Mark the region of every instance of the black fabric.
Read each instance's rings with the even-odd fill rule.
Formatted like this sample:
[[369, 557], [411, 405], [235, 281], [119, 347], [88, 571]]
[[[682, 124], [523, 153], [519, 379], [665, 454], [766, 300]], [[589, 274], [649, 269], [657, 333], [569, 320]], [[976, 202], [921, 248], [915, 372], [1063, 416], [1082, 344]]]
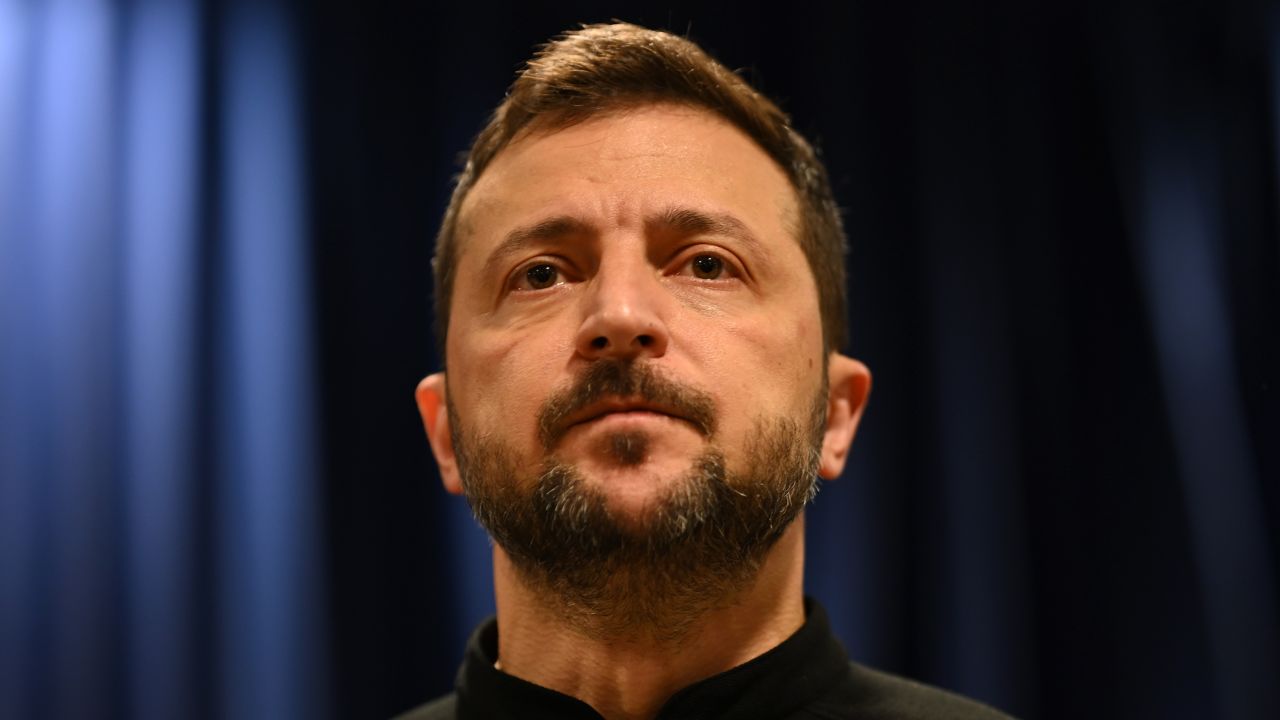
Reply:
[[[810, 598], [806, 602], [806, 622], [794, 635], [772, 650], [736, 668], [691, 685], [672, 696], [657, 715], [659, 719], [692, 718], [856, 718], [872, 720], [900, 720], [932, 718], [991, 720], [1007, 717], [994, 709], [941, 690], [853, 664], [830, 629], [825, 610]], [[397, 720], [425, 720], [511, 718], [533, 719], [544, 718], [598, 720], [601, 716], [584, 702], [496, 670], [498, 631], [496, 619], [490, 619], [473, 634], [458, 678], [456, 692], [410, 711]]]

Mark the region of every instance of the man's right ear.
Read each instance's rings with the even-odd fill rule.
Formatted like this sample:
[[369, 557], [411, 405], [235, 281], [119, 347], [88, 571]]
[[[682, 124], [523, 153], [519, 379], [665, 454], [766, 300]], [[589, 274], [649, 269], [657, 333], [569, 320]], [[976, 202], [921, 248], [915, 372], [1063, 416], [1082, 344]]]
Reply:
[[424, 425], [445, 489], [450, 493], [459, 494], [463, 493], [452, 437], [447, 403], [445, 374], [441, 372], [429, 375], [418, 384], [416, 391], [416, 400]]

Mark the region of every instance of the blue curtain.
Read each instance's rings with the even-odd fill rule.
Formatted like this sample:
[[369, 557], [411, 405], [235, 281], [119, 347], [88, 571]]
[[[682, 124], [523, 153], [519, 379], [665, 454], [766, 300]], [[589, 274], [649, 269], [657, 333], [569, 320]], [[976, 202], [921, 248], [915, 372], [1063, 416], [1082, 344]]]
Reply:
[[325, 717], [322, 578], [317, 542], [316, 444], [302, 155], [293, 20], [279, 3], [238, 2], [209, 7], [193, 2], [142, 0], [132, 3], [4, 0], [0, 8], [0, 430], [0, 718]]
[[806, 581], [855, 659], [966, 693], [1028, 718], [1273, 718], [1280, 709], [1280, 378], [1280, 10], [1274, 2], [1174, 3], [815, 3], [761, 15], [695, 4], [684, 10], [647, 2], [387, 6], [240, 0], [0, 0], [0, 718], [384, 718], [449, 689], [470, 628], [493, 609], [488, 543], [460, 500], [441, 491], [411, 398], [415, 381], [441, 365], [430, 344], [430, 240], [447, 198], [456, 160], [533, 45], [574, 24], [619, 17], [688, 34], [761, 85], [823, 149], [850, 232], [851, 352], [872, 366], [877, 384], [845, 477], [826, 485], [809, 512]]
[[[1228, 718], [1265, 717], [1280, 710], [1280, 605], [1271, 525], [1277, 519], [1268, 512], [1266, 493], [1275, 489], [1276, 476], [1267, 477], [1260, 463], [1268, 451], [1254, 444], [1274, 445], [1280, 437], [1251, 431], [1249, 405], [1260, 388], [1246, 378], [1249, 328], [1232, 306], [1240, 289], [1231, 285], [1257, 281], [1230, 267], [1232, 248], [1269, 225], [1256, 211], [1280, 208], [1276, 199], [1251, 208], [1247, 195], [1255, 192], [1239, 176], [1251, 173], [1250, 165], [1276, 166], [1276, 147], [1260, 143], [1241, 149], [1239, 133], [1258, 110], [1236, 90], [1248, 76], [1223, 82], [1197, 71], [1197, 60], [1157, 25], [1127, 16], [1121, 19], [1130, 42], [1168, 63], [1158, 72], [1152, 72], [1150, 56], [1115, 53], [1108, 57], [1116, 71], [1108, 100], [1132, 122], [1113, 125], [1127, 153], [1119, 170], [1141, 295], [1157, 352], [1156, 372], [1173, 442], [1173, 463], [1189, 529], [1187, 543], [1201, 601], [1217, 712]], [[1270, 34], [1272, 112], [1279, 87], [1280, 7], [1253, 17], [1263, 38]], [[1274, 284], [1280, 276], [1273, 266], [1258, 274]], [[1272, 129], [1280, 129], [1280, 114], [1271, 115]], [[1271, 223], [1273, 248], [1280, 241]]]

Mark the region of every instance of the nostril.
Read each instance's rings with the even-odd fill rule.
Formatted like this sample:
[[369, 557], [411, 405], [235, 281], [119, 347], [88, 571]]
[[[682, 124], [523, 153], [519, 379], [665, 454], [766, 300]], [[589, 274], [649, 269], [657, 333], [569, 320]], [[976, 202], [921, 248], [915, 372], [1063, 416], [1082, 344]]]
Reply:
[[651, 346], [655, 342], [652, 336], [645, 334], [637, 336], [637, 341], [641, 347], [647, 347]]
[[608, 345], [608, 340], [603, 336], [598, 336], [591, 341], [591, 344], [594, 349], [605, 349]]

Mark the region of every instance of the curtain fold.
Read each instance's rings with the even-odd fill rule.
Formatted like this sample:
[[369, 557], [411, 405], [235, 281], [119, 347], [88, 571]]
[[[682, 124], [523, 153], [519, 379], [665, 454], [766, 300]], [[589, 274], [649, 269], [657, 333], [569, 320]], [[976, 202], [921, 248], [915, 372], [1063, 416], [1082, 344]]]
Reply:
[[1022, 4], [824, 3], [757, 15], [626, 2], [609, 11], [517, 3], [390, 6], [238, 0], [0, 0], [0, 718], [301, 718], [390, 716], [449, 688], [467, 633], [493, 606], [489, 543], [461, 500], [440, 490], [411, 398], [415, 381], [442, 366], [430, 344], [430, 239], [448, 197], [455, 153], [466, 146], [533, 45], [574, 24], [620, 18], [687, 33], [782, 103], [823, 152], [850, 230], [851, 353], [869, 363], [877, 382], [847, 470], [807, 511], [806, 591], [820, 599], [855, 659], [974, 696], [1027, 718], [1272, 718], [1280, 711], [1280, 402], [1280, 7], [1275, 2]]
[[5, 1], [0, 4], [0, 438], [0, 716], [19, 718], [323, 717], [327, 715], [314, 404], [301, 132], [292, 11], [280, 3]]

